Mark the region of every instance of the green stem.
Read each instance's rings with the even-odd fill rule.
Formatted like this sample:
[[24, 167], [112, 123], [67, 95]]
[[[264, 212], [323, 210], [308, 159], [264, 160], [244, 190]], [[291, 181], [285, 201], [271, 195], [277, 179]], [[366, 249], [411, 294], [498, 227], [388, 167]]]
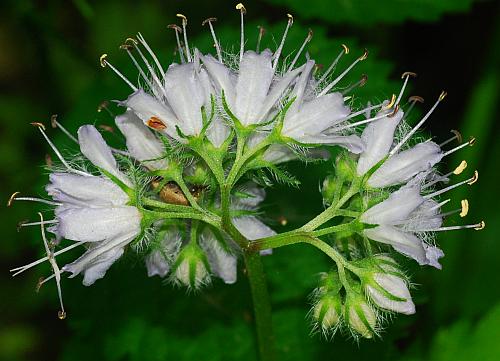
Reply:
[[254, 311], [255, 323], [260, 360], [263, 361], [270, 361], [275, 360], [275, 341], [272, 324], [272, 318], [271, 307], [264, 270], [259, 252], [245, 252], [244, 257], [246, 268], [251, 290]]

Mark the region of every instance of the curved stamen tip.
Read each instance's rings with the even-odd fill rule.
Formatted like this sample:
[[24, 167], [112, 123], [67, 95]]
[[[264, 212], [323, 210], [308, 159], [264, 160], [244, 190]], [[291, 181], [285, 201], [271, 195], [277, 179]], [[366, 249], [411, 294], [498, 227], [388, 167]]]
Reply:
[[126, 39], [124, 43], [127, 45], [135, 46], [138, 45], [138, 41], [134, 38], [130, 37]]
[[120, 44], [119, 49], [124, 50], [130, 51], [134, 49], [134, 46], [125, 43], [121, 45]]
[[99, 128], [104, 131], [111, 133], [114, 133], [114, 128], [110, 126], [106, 125], [99, 125]]
[[44, 283], [45, 279], [44, 277], [40, 277], [38, 280], [37, 284], [35, 288], [36, 293], [39, 293], [40, 289]]
[[310, 41], [312, 38], [314, 33], [312, 29], [308, 29], [308, 33], [306, 42], [307, 41]]
[[462, 137], [461, 133], [457, 130], [452, 129], [450, 132], [452, 133], [456, 136], [458, 143], [462, 143]]
[[263, 26], [259, 25], [258, 27], [259, 31], [259, 36], [261, 36], [261, 37], [265, 34], [266, 30]]
[[443, 101], [446, 96], [447, 96], [447, 92], [443, 90], [440, 95], [438, 99], [439, 101]]
[[39, 122], [31, 122], [30, 124], [37, 127], [43, 129], [41, 130], [46, 130], [45, 125], [43, 123]]
[[177, 16], [177, 17], [182, 19], [182, 24], [185, 25], [187, 24], [187, 17], [184, 15], [179, 13], [175, 15]]
[[394, 108], [394, 110], [391, 114], [387, 115], [388, 118], [392, 118], [393, 117], [398, 113], [400, 106], [398, 103]]
[[342, 48], [344, 49], [344, 53], [347, 54], [349, 54], [350, 49], [349, 48], [347, 45], [343, 44], [341, 44]]
[[20, 232], [21, 228], [23, 228], [24, 224], [28, 223], [30, 221], [28, 220], [21, 220], [23, 221], [19, 221], [16, 228], [17, 232]]
[[464, 160], [461, 161], [461, 162], [453, 172], [453, 174], [458, 175], [462, 173], [466, 168], [467, 166], [467, 162]]
[[20, 192], [18, 191], [16, 192], [14, 192], [10, 197], [7, 203], [7, 207], [10, 207], [18, 194], [20, 194]]
[[478, 223], [476, 227], [473, 228], [476, 230], [483, 230], [485, 227], [485, 223], [484, 221], [480, 221], [482, 222]]
[[359, 87], [363, 87], [367, 82], [368, 80], [368, 76], [365, 74], [364, 73], [361, 77], [359, 85]]
[[469, 204], [467, 199], [463, 199], [462, 201], [461, 199], [461, 212], [459, 213], [460, 217], [464, 217], [468, 214], [469, 208]]
[[474, 137], [470, 137], [469, 141], [468, 142], [469, 145], [472, 146], [475, 144], [476, 140], [476, 138]]
[[363, 61], [363, 60], [367, 59], [369, 52], [365, 47], [363, 55], [359, 58], [359, 61]]
[[385, 110], [391, 109], [394, 105], [396, 101], [396, 96], [397, 95], [393, 94], [389, 103], [385, 106], [382, 108]]
[[424, 103], [424, 98], [420, 96], [414, 95], [415, 96], [411, 96], [407, 99], [411, 102], [417, 102]]
[[292, 17], [294, 16], [288, 13], [286, 14], [288, 19], [290, 20], [287, 20], [291, 23], [289, 24], [293, 24], [294, 18]]
[[170, 24], [166, 26], [168, 27], [166, 28], [173, 29], [177, 32], [180, 33], [182, 33], [182, 28], [175, 24]]
[[246, 10], [245, 6], [241, 3], [238, 3], [235, 8], [238, 10], [240, 10], [242, 14], [246, 14]]
[[208, 23], [215, 22], [217, 21], [217, 18], [213, 17], [211, 17], [206, 19], [202, 22], [202, 26], [204, 26]]
[[50, 120], [51, 118], [51, 124], [52, 128], [57, 128], [57, 119], [58, 115], [56, 114], [52, 114]]
[[474, 172], [474, 176], [472, 177], [470, 181], [467, 182], [468, 185], [472, 185], [478, 181], [478, 172], [476, 169]]
[[407, 77], [417, 77], [417, 74], [413, 72], [404, 72], [401, 77], [401, 79], [403, 79]]
[[105, 68], [107, 64], [107, 63], [106, 59], [108, 55], [106, 53], [102, 55], [101, 55], [99, 59], [99, 60], [101, 67]]
[[97, 112], [102, 112], [102, 110], [107, 108], [109, 104], [109, 102], [105, 100], [106, 101], [101, 102], [98, 106], [97, 108]]
[[60, 320], [64, 320], [65, 319], [67, 315], [65, 311], [61, 310], [59, 311], [58, 312], [58, 317]]

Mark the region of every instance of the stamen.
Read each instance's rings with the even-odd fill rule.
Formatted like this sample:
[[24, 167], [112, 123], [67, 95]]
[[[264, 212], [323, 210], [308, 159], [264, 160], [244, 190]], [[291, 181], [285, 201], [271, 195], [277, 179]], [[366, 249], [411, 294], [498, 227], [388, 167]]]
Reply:
[[78, 144], [78, 140], [66, 129], [62, 126], [62, 124], [57, 121], [57, 114], [53, 114], [51, 117], [51, 126], [54, 128], [58, 128], [73, 141]]
[[53, 164], [52, 158], [48, 152], [45, 156], [45, 162], [48, 168], [52, 168]]
[[401, 78], [404, 79], [405, 79], [402, 87], [399, 94], [397, 99], [396, 104], [399, 104], [403, 95], [409, 79], [411, 77], [416, 77], [417, 75], [416, 73], [410, 72], [406, 72], [404, 73], [403, 73]]
[[291, 14], [287, 14], [288, 20], [286, 27], [281, 40], [280, 44], [277, 49], [273, 56], [274, 60], [273, 66], [273, 70], [276, 70], [279, 59], [288, 33], [289, 29], [293, 24], [293, 17]]
[[335, 68], [340, 59], [344, 54], [348, 54], [349, 52], [349, 48], [344, 44], [342, 44], [342, 48], [343, 48], [339, 54], [325, 72], [318, 81], [318, 84], [321, 84], [329, 75]]
[[296, 55], [292, 61], [288, 69], [288, 71], [290, 71], [292, 70], [300, 55], [304, 49], [307, 44], [309, 43], [312, 38], [313, 34], [313, 30], [309, 29], [308, 34], [300, 48]]
[[421, 189], [425, 189], [439, 182], [447, 180], [449, 176], [454, 175], [458, 175], [462, 173], [466, 168], [467, 167], [467, 163], [464, 159], [453, 171], [439, 177], [428, 183], [423, 185]]
[[385, 110], [387, 110], [392, 108], [396, 102], [396, 96], [397, 95], [393, 94], [390, 101], [382, 108]]
[[[342, 122], [366, 113], [368, 111], [370, 111], [374, 109], [380, 108], [382, 107], [384, 103], [381, 103], [379, 104], [371, 106], [368, 106], [365, 108], [356, 112], [352, 113], [345, 117], [340, 120]], [[386, 116], [385, 114], [384, 116]]]
[[105, 67], [108, 66], [123, 80], [124, 80], [127, 85], [129, 85], [134, 92], [137, 91], [137, 87], [136, 87], [119, 71], [110, 63], [106, 60], [107, 56], [107, 54], [102, 54], [99, 60], [101, 67]]
[[139, 41], [144, 47], [148, 52], [153, 59], [153, 60], [158, 68], [163, 78], [165, 77], [165, 72], [161, 64], [155, 54], [150, 47], [141, 33], [138, 33], [137, 37]]
[[177, 43], [177, 46], [179, 50], [179, 52], [181, 63], [185, 63], [184, 55], [184, 51], [180, 41], [179, 34], [180, 33], [182, 33], [182, 29], [177, 25], [175, 24], [171, 24], [167, 26], [167, 27], [171, 29], [174, 29]]
[[9, 206], [14, 201], [29, 201], [41, 203], [56, 206], [60, 206], [62, 203], [52, 201], [34, 197], [16, 197], [16, 195], [20, 193], [19, 192], [15, 192], [11, 197], [11, 199], [9, 199]]
[[481, 230], [485, 228], [485, 223], [486, 222], [482, 221], [476, 224], [466, 225], [454, 226], [442, 227], [434, 229], [420, 230], [418, 231], [421, 232], [429, 232], [448, 231], [455, 230], [470, 229]]
[[382, 118], [389, 117], [391, 117], [395, 115], [399, 109], [399, 107], [395, 107], [395, 111], [390, 114], [385, 113], [385, 114], [378, 115], [374, 117], [356, 122], [355, 123], [351, 123], [345, 126], [337, 128], [333, 128], [335, 132], [341, 131], [347, 129], [378, 120]]
[[45, 132], [45, 126], [41, 123], [36, 122], [32, 122], [31, 124], [37, 127], [47, 142], [58, 158], [68, 170], [74, 173], [86, 176], [90, 176], [91, 175], [87, 173], [73, 168], [67, 163], [57, 148], [48, 137]]
[[186, 55], [188, 62], [191, 62], [192, 60], [190, 52], [189, 46], [186, 29], [187, 25], [187, 18], [182, 14], [177, 14], [176, 16], [182, 19], [182, 25], [184, 40]]
[[343, 91], [342, 90], [342, 95], [344, 95], [348, 93], [357, 87], [363, 87], [366, 83], [368, 80], [368, 76], [365, 74], [363, 74], [360, 80]]
[[467, 146], [472, 146], [474, 145], [476, 140], [475, 139], [474, 137], [471, 137], [469, 141], [466, 143], [460, 145], [444, 153], [442, 157], [447, 156]]
[[[149, 63], [148, 61], [141, 50], [139, 46], [135, 46], [135, 50], [136, 49], [147, 68], [154, 81], [155, 81], [161, 91], [163, 92], [164, 96], [166, 96], [166, 93], [162, 83], [161, 82], [157, 75], [155, 71]], [[153, 90], [155, 88], [151, 87], [152, 91]], [[145, 80], [146, 79], [148, 78], [144, 76]], [[130, 39], [133, 40], [135, 39]]]
[[343, 72], [333, 81], [319, 93], [317, 97], [319, 97], [326, 94], [327, 93], [344, 77], [357, 63], [366, 59], [368, 55], [368, 51], [366, 48], [362, 56], [358, 58]]
[[430, 116], [436, 108], [440, 102], [444, 99], [446, 95], [446, 91], [443, 91], [440, 95], [438, 99], [432, 107], [417, 125], [389, 152], [389, 157], [390, 157], [397, 153], [407, 140], [411, 138], [413, 135], [423, 124]]
[[450, 202], [451, 199], [447, 199], [443, 201], [430, 208], [428, 211], [430, 212], [440, 208], [449, 202]]
[[23, 227], [39, 225], [44, 224], [42, 225], [50, 224], [54, 224], [59, 222], [55, 219], [53, 220], [48, 220], [43, 222], [31, 222], [21, 221], [18, 225], [19, 227]]
[[467, 166], [467, 162], [464, 160], [462, 160], [460, 164], [455, 169], [452, 173], [456, 175], [458, 175], [462, 173], [466, 168]]
[[144, 72], [140, 65], [138, 63], [136, 59], [131, 52], [132, 49], [135, 49], [135, 46], [127, 42], [130, 40], [132, 40], [136, 41], [134, 39], [128, 38], [126, 42], [120, 46], [120, 49], [125, 50], [130, 58], [134, 65], [138, 70], [143, 79], [144, 79], [149, 87], [149, 88], [153, 90], [153, 85], [150, 80]]
[[462, 142], [462, 136], [460, 132], [452, 129], [450, 132], [454, 134], [454, 136], [448, 139], [440, 144], [438, 145], [441, 147], [442, 147], [447, 144], [457, 139], [458, 143], [461, 144]]
[[99, 104], [97, 108], [97, 112], [101, 113], [103, 109], [106, 110], [109, 115], [114, 118], [115, 116], [110, 110], [108, 107], [110, 102], [105, 100]]
[[49, 262], [53, 270], [58, 292], [60, 303], [61, 309], [58, 313], [58, 317], [63, 320], [66, 316], [66, 313], [64, 307], [60, 282], [61, 282], [60, 270], [55, 260], [53, 251], [49, 247], [46, 237], [45, 232], [44, 221], [42, 213], [38, 212], [40, 217], [41, 227], [41, 232], [43, 241]]
[[478, 174], [477, 170], [476, 170], [473, 177], [442, 189], [427, 195], [423, 196], [424, 199], [428, 199], [439, 195], [447, 192], [464, 184], [472, 185], [473, 184], [478, 180]]
[[263, 37], [265, 33], [265, 29], [264, 27], [259, 25], [258, 28], [259, 28], [259, 32], [257, 41], [256, 52], [258, 55], [260, 52], [260, 46], [262, 38]]
[[241, 28], [240, 32], [241, 36], [240, 43], [240, 62], [241, 62], [243, 57], [244, 51], [244, 16], [246, 13], [246, 9], [242, 3], [240, 3], [236, 5], [236, 9], [240, 11], [241, 23]]
[[403, 120], [407, 119], [409, 114], [413, 109], [415, 105], [417, 102], [422, 103], [424, 103], [424, 99], [422, 97], [418, 96], [410, 96], [408, 99], [410, 103], [410, 104], [404, 115], [402, 119]]
[[15, 197], [19, 194], [21, 193], [18, 191], [16, 192], [14, 192], [10, 197], [7, 203], [7, 207], [10, 207], [15, 199]]
[[463, 218], [464, 217], [468, 214], [469, 206], [469, 204], [467, 199], [463, 199], [461, 202], [461, 211], [459, 215]]
[[[14, 277], [35, 266], [44, 262], [48, 260], [48, 257], [44, 257], [40, 259], [29, 264], [11, 269], [10, 272], [13, 272], [12, 277]], [[86, 243], [85, 241], [81, 241], [72, 244], [69, 246], [54, 253], [53, 256], [55, 257], [70, 250]]]
[[207, 19], [202, 22], [202, 26], [203, 26], [208, 23], [217, 53], [218, 59], [220, 63], [223, 63], [220, 44], [216, 36], [212, 23], [213, 22], [217, 21], [217, 18], [213, 17]]

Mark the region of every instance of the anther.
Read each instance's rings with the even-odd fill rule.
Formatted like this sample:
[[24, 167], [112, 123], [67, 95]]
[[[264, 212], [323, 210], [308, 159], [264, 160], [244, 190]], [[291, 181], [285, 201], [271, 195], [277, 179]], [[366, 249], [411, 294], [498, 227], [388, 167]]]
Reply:
[[[238, 10], [239, 10], [244, 14], [246, 14], [246, 9], [242, 3], [238, 3], [235, 8]], [[287, 15], [289, 15], [288, 13]]]
[[44, 283], [45, 279], [44, 277], [40, 277], [38, 280], [37, 284], [35, 288], [36, 293], [39, 293], [40, 289]]
[[138, 41], [135, 39], [130, 37], [125, 40], [125, 45], [133, 46], [134, 47], [138, 45]]
[[458, 143], [462, 143], [462, 137], [461, 133], [457, 130], [452, 129], [451, 132], [452, 133], [455, 135], [458, 142]]
[[157, 117], [153, 116], [146, 122], [147, 126], [148, 126], [156, 130], [162, 130], [167, 128], [167, 127], [163, 122], [162, 120]]
[[58, 313], [58, 317], [60, 320], [64, 320], [65, 319], [67, 315], [65, 311], [61, 310], [59, 310]]
[[185, 23], [187, 26], [187, 17], [184, 15], [179, 13], [175, 15], [179, 18], [181, 18], [183, 26]]
[[219, 62], [222, 63], [222, 59], [221, 48], [218, 40], [215, 34], [215, 32], [212, 23], [213, 22], [217, 21], [217, 18], [213, 17], [207, 19], [202, 22], [202, 26], [203, 26], [208, 23], [210, 30], [214, 43], [214, 45], [216, 49]]
[[124, 50], [130, 51], [134, 49], [134, 46], [130, 45], [131, 44], [127, 44], [123, 43], [125, 44], [120, 45], [119, 49]]
[[348, 93], [357, 87], [363, 87], [366, 83], [368, 80], [368, 76], [365, 74], [363, 74], [360, 80], [354, 84], [342, 91], [342, 95], [344, 95]]
[[14, 192], [10, 197], [7, 203], [7, 207], [10, 207], [18, 194], [20, 194], [20, 192], [18, 191], [16, 192]]
[[468, 140], [468, 145], [473, 146], [475, 144], [476, 140], [476, 138], [474, 137], [470, 137], [469, 142]]
[[238, 3], [235, 8], [240, 11], [241, 22], [240, 37], [240, 62], [242, 61], [244, 52], [244, 16], [246, 13], [246, 9], [242, 3]]
[[462, 201], [461, 199], [461, 210], [459, 214], [462, 218], [466, 216], [468, 213], [469, 208], [469, 204], [467, 199], [463, 199]]
[[187, 18], [182, 14], [176, 14], [176, 16], [182, 19], [182, 26], [184, 38], [185, 51], [188, 63], [189, 62], [193, 61], [192, 60], [189, 47], [186, 29], [187, 23]]
[[476, 230], [481, 230], [485, 228], [485, 223], [486, 222], [482, 221], [476, 225], [477, 226], [473, 228]]
[[365, 47], [363, 55], [358, 59], [361, 61], [366, 60], [368, 56], [369, 52]]
[[404, 72], [401, 77], [401, 79], [403, 79], [407, 77], [417, 77], [417, 74], [413, 72]]
[[385, 110], [391, 109], [394, 105], [396, 101], [396, 96], [397, 95], [393, 94], [389, 103], [382, 108]]
[[414, 95], [415, 96], [411, 96], [407, 99], [411, 102], [416, 103], [414, 102], [424, 103], [424, 98], [420, 96]]
[[387, 115], [388, 118], [392, 118], [393, 117], [398, 113], [400, 106], [401, 105], [397, 104], [396, 105], [394, 108], [393, 112], [391, 114]]
[[447, 95], [447, 92], [443, 90], [440, 95], [438, 99], [440, 102], [444, 100], [444, 99]]
[[474, 175], [467, 183], [468, 185], [472, 185], [478, 181], [478, 171], [476, 170], [474, 171]]
[[458, 175], [462, 173], [466, 168], [467, 166], [467, 162], [464, 160], [461, 161], [461, 162], [455, 169], [452, 173], [456, 175]]
[[167, 25], [167, 28], [172, 29], [179, 33], [182, 33], [182, 28], [175, 24], [171, 24]]
[[99, 128], [104, 131], [111, 133], [114, 133], [114, 128], [110, 126], [106, 125], [99, 125]]
[[19, 221], [16, 228], [17, 232], [21, 232], [20, 231], [25, 225], [26, 224], [30, 221], [28, 220], [21, 220], [23, 221]]
[[256, 53], [260, 53], [260, 47], [261, 41], [266, 31], [264, 27], [260, 25], [258, 27], [259, 31], [256, 48]]
[[45, 125], [43, 123], [37, 122], [31, 122], [30, 124], [39, 128], [43, 130], [46, 130]]
[[211, 17], [206, 19], [202, 22], [202, 26], [204, 26], [208, 23], [215, 22], [217, 21], [217, 18], [213, 17]]
[[342, 48], [343, 46], [344, 52], [346, 55], [349, 54], [350, 49], [349, 48], [347, 45], [343, 44], [341, 44]]
[[52, 114], [50, 120], [51, 120], [51, 124], [52, 128], [57, 128], [57, 119], [58, 115], [56, 114]]
[[101, 67], [105, 68], [107, 64], [107, 63], [106, 59], [108, 55], [105, 53], [100, 56], [99, 60]]
[[137, 87], [136, 87], [117, 69], [110, 63], [106, 60], [107, 58], [107, 54], [103, 54], [99, 59], [99, 60], [101, 67], [106, 68], [104, 67], [109, 66], [115, 73], [117, 75], [124, 81], [129, 85], [134, 92], [137, 91]]
[[292, 17], [294, 16], [288, 13], [286, 14], [289, 20], [293, 25], [294, 18]]

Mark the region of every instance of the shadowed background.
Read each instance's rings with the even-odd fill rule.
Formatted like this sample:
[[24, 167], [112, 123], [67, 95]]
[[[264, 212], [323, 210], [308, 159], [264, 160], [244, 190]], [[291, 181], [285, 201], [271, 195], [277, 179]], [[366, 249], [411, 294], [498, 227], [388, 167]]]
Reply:
[[[254, 48], [259, 24], [267, 29], [263, 44], [275, 49], [285, 25], [287, 12], [296, 17], [284, 54], [297, 50], [310, 28], [315, 32], [308, 53], [326, 67], [346, 43], [352, 52], [342, 59], [341, 70], [368, 48], [371, 55], [343, 80], [340, 86], [346, 88], [367, 73], [368, 84], [354, 92], [357, 106], [386, 98], [400, 89], [402, 71], [418, 72], [407, 94], [425, 97], [424, 112], [444, 88], [449, 95], [425, 127], [439, 143], [450, 136], [450, 129], [459, 129], [465, 137], [476, 136], [477, 144], [446, 160], [441, 171], [451, 170], [464, 158], [469, 164], [468, 172], [479, 169], [480, 183], [458, 189], [450, 197], [457, 208], [461, 199], [468, 198], [472, 209], [466, 219], [452, 218], [448, 225], [486, 221], [487, 227], [482, 232], [468, 231], [440, 234], [437, 240], [446, 254], [441, 271], [404, 262], [416, 285], [413, 292], [418, 314], [398, 317], [388, 325], [382, 339], [357, 342], [337, 334], [332, 342], [310, 333], [308, 295], [316, 285], [317, 274], [333, 266], [322, 254], [304, 245], [276, 250], [274, 255], [265, 259], [273, 305], [278, 348], [281, 360], [370, 360], [496, 360], [500, 358], [500, 311], [498, 279], [499, 254], [498, 161], [500, 143], [497, 110], [500, 74], [498, 45], [500, 41], [499, 3], [494, 1], [450, 0], [388, 0], [384, 1], [320, 0], [253, 0], [245, 2], [247, 48]], [[49, 265], [41, 265], [13, 279], [7, 270], [40, 257], [43, 249], [38, 227], [16, 231], [18, 221], [36, 218], [36, 211], [49, 211], [48, 207], [18, 202], [12, 208], [1, 207], [0, 286], [0, 360], [256, 360], [249, 289], [243, 271], [236, 286], [224, 286], [218, 279], [205, 291], [190, 295], [155, 278], [147, 278], [143, 262], [129, 253], [113, 266], [103, 280], [88, 288], [81, 285], [81, 277], [62, 281], [68, 317], [64, 322], [57, 319], [58, 304], [55, 285], [49, 282], [37, 294], [34, 289], [39, 277], [49, 275]], [[96, 109], [103, 100], [125, 99], [130, 89], [108, 69], [99, 67], [98, 57], [108, 52], [110, 62], [128, 74], [135, 74], [125, 53], [117, 48], [127, 38], [141, 31], [165, 65], [176, 59], [173, 33], [165, 25], [176, 22], [176, 12], [188, 16], [190, 44], [211, 52], [211, 36], [200, 24], [206, 17], [217, 16], [216, 31], [225, 50], [239, 47], [239, 16], [231, 1], [85, 1], [23, 1], [2, 1], [0, 13], [0, 197], [6, 201], [12, 192], [43, 196], [47, 175], [43, 167], [49, 148], [29, 122], [38, 121], [48, 125], [52, 113], [73, 133], [82, 124], [113, 125], [113, 117]], [[332, 167], [331, 161], [315, 165], [289, 165], [302, 182], [301, 191], [278, 186], [269, 190], [265, 208], [268, 223], [280, 232], [303, 224], [322, 209], [319, 184]], [[78, 150], [61, 132], [48, 129], [53, 140], [70, 154]], [[106, 133], [106, 139], [117, 146], [123, 142], [120, 133]], [[78, 251], [63, 256], [61, 263], [77, 257]], [[123, 111], [111, 104], [110, 111], [116, 114]], [[289, 221], [285, 227], [278, 221], [284, 217]]]

